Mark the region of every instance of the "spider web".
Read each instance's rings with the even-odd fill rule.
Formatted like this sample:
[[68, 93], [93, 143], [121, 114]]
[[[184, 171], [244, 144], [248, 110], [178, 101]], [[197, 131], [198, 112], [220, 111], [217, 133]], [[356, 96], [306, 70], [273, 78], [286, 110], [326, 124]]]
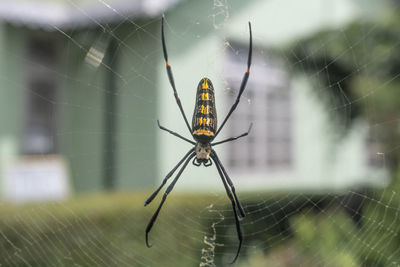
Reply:
[[[337, 186], [322, 179], [304, 185], [291, 181], [252, 185], [239, 180], [248, 174], [229, 163], [229, 143], [218, 149], [236, 188], [247, 215], [241, 222], [245, 241], [236, 266], [396, 266], [400, 264], [400, 245], [398, 241], [400, 204], [397, 168], [399, 147], [398, 135], [399, 110], [396, 95], [399, 72], [397, 51], [400, 43], [395, 13], [399, 11], [395, 1], [364, 9], [357, 1], [341, 1], [345, 4], [321, 4], [314, 0], [306, 4], [309, 10], [291, 11], [283, 18], [275, 18], [275, 25], [260, 25], [261, 13], [273, 18], [279, 5], [296, 5], [291, 1], [255, 1], [242, 6], [235, 2], [214, 0], [207, 2], [207, 12], [199, 12], [193, 0], [173, 5], [166, 17], [166, 39], [179, 96], [184, 100], [193, 98], [195, 85], [202, 76], [209, 77], [223, 89], [216, 93], [218, 114], [222, 120], [237, 90], [226, 73], [229, 67], [219, 64], [229, 52], [245, 68], [248, 30], [247, 21], [252, 20], [254, 48], [253, 65], [268, 66], [260, 57], [278, 61], [292, 77], [291, 92], [310, 98], [319, 105], [300, 107], [293, 111], [313, 108], [303, 120], [311, 120], [322, 111], [327, 122], [323, 133], [330, 132], [328, 150], [346, 155], [346, 144], [340, 141], [352, 135], [361, 123], [368, 134], [368, 148], [360, 151], [381, 173], [371, 173], [372, 178], [379, 181]], [[1, 202], [2, 213], [0, 235], [2, 255], [0, 266], [157, 266], [161, 260], [169, 266], [225, 266], [233, 257], [238, 244], [232, 209], [221, 184], [211, 188], [205, 187], [220, 179], [215, 168], [196, 168], [189, 166], [168, 199], [150, 235], [153, 248], [144, 250], [144, 228], [161, 198], [156, 198], [150, 206], [143, 208], [142, 204], [148, 194], [158, 186], [120, 189], [123, 193], [110, 197], [99, 188], [87, 189], [85, 193], [76, 193], [73, 200], [19, 205]], [[184, 134], [186, 129], [166, 78], [158, 29], [161, 12], [149, 13], [150, 18], [134, 20], [116, 2], [99, 0], [95, 6], [110, 13], [117, 23], [103, 21], [73, 0], [67, 0], [66, 5], [87, 19], [97, 29], [69, 30], [55, 22], [46, 29], [58, 33], [67, 45], [63, 55], [78, 50], [82, 66], [91, 66], [89, 74], [77, 77], [72, 69], [53, 70], [53, 74], [89, 90], [93, 95], [107, 93], [133, 103], [141, 102], [157, 111], [150, 114], [137, 112], [130, 115], [118, 110], [111, 113], [123, 125], [129, 125], [132, 119], [155, 127], [158, 118], [164, 126]], [[191, 146], [159, 132], [159, 158], [136, 157], [136, 166], [150, 171], [143, 180], [164, 176]], [[59, 130], [54, 134], [60, 137], [79, 137], [81, 146], [72, 153], [73, 158], [84, 160], [108, 151], [87, 151], [83, 145], [96, 136], [109, 134], [95, 125], [87, 125], [82, 128]], [[82, 91], [82, 98], [54, 101], [38, 93], [44, 100], [77, 114], [83, 111], [104, 112]], [[111, 44], [126, 57], [133, 56], [139, 60], [131, 65], [117, 66], [106, 60]], [[120, 163], [104, 166], [111, 169], [130, 164], [130, 157], [144, 152], [142, 147], [123, 147]], [[121, 127], [120, 136], [149, 143], [141, 125], [135, 127]], [[181, 48], [188, 44], [186, 40], [204, 40], [220, 44], [205, 51], [200, 44], [192, 44], [198, 54]], [[299, 145], [300, 156], [318, 158], [312, 140], [303, 139], [306, 145]], [[99, 81], [104, 73], [112, 74], [120, 89], [116, 92], [109, 91]], [[245, 91], [238, 112], [260, 105], [259, 100]], [[238, 116], [230, 118], [239, 127], [231, 129], [233, 134], [239, 134], [247, 129], [250, 118]], [[349, 177], [349, 170], [327, 165], [323, 172], [342, 177]], [[101, 175], [97, 167], [87, 166], [82, 174], [73, 180], [85, 180], [87, 175]], [[316, 12], [325, 18], [307, 25], [303, 21]], [[220, 36], [217, 42], [202, 29], [203, 25]], [[163, 88], [157, 96], [148, 93], [146, 87]], [[190, 116], [193, 102], [183, 102], [186, 115]], [[149, 53], [144, 40], [152, 40], [157, 44]], [[26, 61], [24, 55], [8, 54], [13, 60]], [[191, 66], [181, 64], [188, 55], [193, 56]], [[258, 136], [262, 130], [255, 123], [252, 135]], [[125, 24], [131, 31], [122, 36], [119, 31]], [[394, 17], [390, 20], [375, 14], [374, 10]], [[168, 46], [172, 39], [181, 42], [181, 47]], [[238, 150], [250, 144], [240, 140]], [[153, 0], [153, 10], [163, 9]], [[272, 175], [268, 170], [261, 169], [261, 175]], [[26, 84], [18, 80], [13, 82], [22, 87]], [[350, 166], [353, 159], [344, 157]], [[159, 162], [158, 168], [154, 168], [154, 161]], [[5, 81], [13, 78], [1, 76]], [[155, 78], [150, 73], [163, 76]], [[243, 74], [239, 71], [239, 83]], [[78, 237], [71, 241], [68, 236]], [[81, 205], [83, 199], [89, 204]], [[204, 181], [204, 187], [197, 181]]]

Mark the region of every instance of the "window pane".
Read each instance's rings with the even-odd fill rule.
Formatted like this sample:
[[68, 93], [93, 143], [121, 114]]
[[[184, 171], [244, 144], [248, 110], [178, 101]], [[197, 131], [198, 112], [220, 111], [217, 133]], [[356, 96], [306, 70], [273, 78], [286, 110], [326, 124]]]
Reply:
[[[253, 51], [255, 60], [253, 60], [251, 76], [241, 100], [240, 104], [230, 118], [231, 122], [227, 124], [226, 130], [229, 131], [229, 136], [235, 136], [245, 131], [249, 124], [253, 122], [253, 129], [250, 135], [229, 144], [229, 164], [231, 168], [249, 172], [258, 171], [264, 171], [291, 168], [292, 156], [291, 126], [292, 122], [291, 113], [291, 102], [288, 77], [282, 65], [279, 61], [270, 56], [267, 58], [256, 51]], [[226, 73], [225, 77], [229, 87], [234, 89], [235, 94], [226, 94], [226, 101], [227, 109], [234, 102], [238, 88], [240, 85], [246, 60], [244, 56], [247, 49], [233, 44], [232, 49], [227, 57], [226, 64]]]
[[56, 65], [55, 43], [48, 39], [40, 39], [32, 38], [28, 43], [26, 76], [27, 78], [27, 98], [25, 116], [25, 122], [22, 146], [22, 154], [52, 154], [57, 152], [56, 128], [57, 118], [57, 81], [54, 73]]

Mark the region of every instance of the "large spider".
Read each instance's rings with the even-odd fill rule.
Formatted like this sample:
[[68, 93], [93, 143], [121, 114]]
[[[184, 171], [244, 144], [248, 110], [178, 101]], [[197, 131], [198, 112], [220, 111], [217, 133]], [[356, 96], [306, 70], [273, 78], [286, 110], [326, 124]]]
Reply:
[[158, 207], [147, 226], [146, 231], [146, 246], [151, 247], [148, 241], [148, 235], [168, 195], [171, 191], [189, 162], [193, 159], [192, 163], [196, 166], [200, 166], [202, 163], [205, 167], [212, 166], [212, 160], [215, 164], [228, 196], [231, 201], [235, 220], [239, 243], [236, 255], [232, 262], [235, 262], [239, 254], [242, 244], [243, 238], [237, 211], [238, 210], [241, 218], [245, 217], [245, 213], [236, 195], [234, 186], [223, 165], [218, 157], [216, 151], [211, 147], [224, 143], [229, 142], [248, 135], [251, 129], [252, 125], [251, 123], [248, 131], [238, 136], [229, 138], [215, 143], [211, 143], [221, 130], [238, 104], [241, 96], [245, 88], [250, 72], [252, 53], [252, 38], [251, 25], [249, 21], [249, 34], [250, 32], [247, 69], [243, 77], [239, 91], [235, 102], [232, 106], [222, 123], [219, 129], [217, 129], [217, 117], [214, 94], [214, 89], [211, 81], [207, 78], [201, 79], [198, 85], [195, 106], [192, 121], [192, 128], [189, 124], [177, 93], [171, 68], [168, 59], [164, 34], [164, 17], [163, 15], [161, 28], [163, 52], [169, 81], [173, 89], [175, 98], [186, 125], [195, 142], [184, 137], [179, 134], [164, 127], [157, 121], [159, 128], [194, 145], [170, 172], [166, 175], [161, 184], [149, 198], [145, 201], [144, 206], [148, 205], [156, 196], [167, 181], [174, 173], [179, 166], [183, 163], [183, 165], [174, 179], [166, 190]]

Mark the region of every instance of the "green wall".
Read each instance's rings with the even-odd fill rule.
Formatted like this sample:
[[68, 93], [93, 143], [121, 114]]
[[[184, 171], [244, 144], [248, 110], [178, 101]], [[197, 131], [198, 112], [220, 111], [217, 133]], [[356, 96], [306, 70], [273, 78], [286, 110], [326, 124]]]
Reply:
[[[97, 68], [87, 63], [84, 59], [89, 48], [93, 44], [101, 37], [101, 33], [83, 31], [72, 35], [75, 41], [84, 47], [79, 47], [74, 43], [68, 41], [63, 52], [66, 69], [61, 71], [65, 74], [62, 92], [63, 96], [62, 111], [62, 128], [60, 134], [63, 145], [62, 153], [66, 154], [71, 170], [71, 175], [75, 189], [80, 192], [95, 191], [103, 188], [103, 168], [115, 168], [115, 189], [122, 190], [133, 190], [152, 185], [155, 179], [155, 173], [158, 165], [155, 154], [157, 144], [155, 139], [157, 104], [157, 96], [155, 82], [155, 66], [159, 59], [153, 54], [156, 49], [152, 34], [157, 22], [138, 30], [131, 24], [120, 26], [117, 31], [112, 32], [112, 38], [116, 38], [118, 44], [115, 58], [106, 58], [111, 55], [106, 54], [102, 64]], [[104, 139], [108, 130], [105, 127], [105, 117], [107, 113], [105, 101], [114, 94], [117, 105], [113, 115], [116, 120], [116, 138], [114, 151], [116, 159], [116, 166], [104, 162], [104, 153], [112, 153], [104, 148]], [[112, 92], [110, 88], [106, 88], [110, 74], [116, 78], [116, 92]], [[105, 38], [103, 45], [107, 46], [109, 39]]]
[[118, 139], [119, 145], [117, 159], [118, 164], [117, 179], [117, 187], [121, 190], [140, 190], [144, 187], [149, 189], [155, 182], [159, 167], [156, 155], [157, 149], [156, 131], [158, 131], [157, 122], [156, 123], [159, 105], [157, 82], [157, 66], [162, 62], [158, 52], [162, 50], [156, 34], [160, 25], [158, 20], [148, 22], [138, 21], [134, 22], [141, 27], [139, 28], [134, 26], [130, 23], [126, 24], [117, 32], [119, 47], [118, 53], [120, 62], [117, 70], [123, 79], [118, 80], [119, 96], [118, 124], [119, 132]]
[[[25, 31], [19, 29], [17, 32], [14, 27], [11, 27], [5, 24], [0, 24], [0, 62], [2, 62], [0, 65], [0, 105], [1, 109], [0, 116], [0, 173], [2, 174], [6, 166], [16, 157], [19, 152], [19, 141], [21, 137], [22, 128], [24, 123], [23, 118], [25, 96], [24, 92], [25, 88], [25, 82], [21, 73], [24, 68], [24, 62], [21, 53], [25, 52], [23, 44], [25, 40]], [[0, 197], [3, 193], [3, 183], [0, 183]]]
[[[61, 70], [61, 73], [65, 74], [62, 81], [61, 100], [60, 106], [61, 112], [59, 137], [61, 144], [61, 153], [65, 155], [70, 168], [70, 176], [72, 179], [73, 187], [77, 192], [88, 191], [93, 191], [101, 189], [101, 169], [103, 128], [102, 121], [103, 109], [102, 109], [104, 93], [103, 82], [103, 69], [97, 69], [84, 62], [86, 51], [82, 49], [72, 42], [66, 42], [60, 52], [63, 57], [63, 64], [66, 68]], [[89, 43], [86, 42], [87, 35], [77, 33], [72, 35], [75, 41], [80, 44], [87, 50]]]

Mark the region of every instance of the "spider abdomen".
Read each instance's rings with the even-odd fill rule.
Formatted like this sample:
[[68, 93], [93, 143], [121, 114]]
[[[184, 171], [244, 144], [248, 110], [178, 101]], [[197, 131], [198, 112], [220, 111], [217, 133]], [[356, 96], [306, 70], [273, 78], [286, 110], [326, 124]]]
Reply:
[[193, 137], [198, 141], [203, 143], [207, 143], [211, 142], [214, 138], [216, 133], [217, 127], [217, 116], [215, 102], [214, 90], [213, 86], [211, 82], [208, 78], [204, 78], [200, 80], [197, 90], [195, 106], [192, 122]]

